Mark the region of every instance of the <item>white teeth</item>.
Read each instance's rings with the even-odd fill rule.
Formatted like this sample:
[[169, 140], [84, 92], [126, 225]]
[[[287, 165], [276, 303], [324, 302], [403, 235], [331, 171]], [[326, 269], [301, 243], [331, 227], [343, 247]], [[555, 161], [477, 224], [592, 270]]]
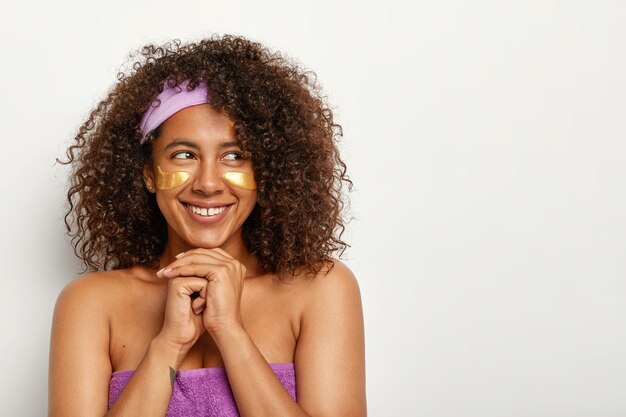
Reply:
[[226, 208], [226, 206], [224, 206], [216, 208], [208, 208], [210, 209], [195, 206], [191, 205], [188, 205], [188, 208], [194, 213], [203, 216], [213, 216], [222, 213]]

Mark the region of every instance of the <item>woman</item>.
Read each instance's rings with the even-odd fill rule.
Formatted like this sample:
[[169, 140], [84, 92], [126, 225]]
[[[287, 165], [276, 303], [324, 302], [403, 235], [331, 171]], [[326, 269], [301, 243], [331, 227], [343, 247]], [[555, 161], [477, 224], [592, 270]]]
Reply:
[[260, 45], [241, 38], [226, 36], [186, 45], [177, 42], [143, 48], [129, 74], [119, 74], [117, 84], [83, 124], [67, 157], [76, 165], [68, 197], [75, 226], [67, 223], [79, 256], [93, 272], [70, 283], [59, 296], [54, 314], [51, 342], [49, 416], [110, 416], [207, 415], [234, 416], [365, 416], [363, 312], [357, 282], [347, 267], [329, 256], [346, 248], [340, 234], [343, 230], [341, 188], [348, 180], [335, 143], [341, 135], [312, 75]]

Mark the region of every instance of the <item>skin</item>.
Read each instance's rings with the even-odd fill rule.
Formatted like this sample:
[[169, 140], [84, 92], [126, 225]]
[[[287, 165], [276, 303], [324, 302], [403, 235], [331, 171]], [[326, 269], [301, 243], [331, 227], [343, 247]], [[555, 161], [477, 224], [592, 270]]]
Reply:
[[[205, 104], [183, 109], [165, 122], [161, 133], [153, 145], [153, 165], [144, 168], [146, 187], [155, 191], [158, 204], [168, 223], [168, 241], [157, 270], [142, 266], [87, 275], [70, 283], [59, 296], [53, 318], [50, 364], [49, 416], [165, 416], [172, 390], [170, 371], [224, 366], [241, 416], [364, 416], [366, 412], [362, 309], [358, 286], [350, 270], [338, 261], [328, 274], [311, 279], [298, 275], [286, 283], [260, 271], [255, 257], [246, 250], [242, 236], [242, 225], [256, 203], [256, 191], [235, 187], [223, 180], [224, 171], [252, 172], [252, 161], [235, 157], [241, 151], [236, 145], [232, 120]], [[295, 363], [298, 402], [293, 402], [267, 363]], [[180, 186], [167, 190], [155, 190], [153, 174], [156, 163], [166, 171], [187, 171], [191, 178]], [[108, 386], [112, 371], [136, 370], [111, 410], [107, 410]], [[186, 208], [187, 203], [203, 206], [216, 204], [229, 206], [217, 222], [198, 221]]]

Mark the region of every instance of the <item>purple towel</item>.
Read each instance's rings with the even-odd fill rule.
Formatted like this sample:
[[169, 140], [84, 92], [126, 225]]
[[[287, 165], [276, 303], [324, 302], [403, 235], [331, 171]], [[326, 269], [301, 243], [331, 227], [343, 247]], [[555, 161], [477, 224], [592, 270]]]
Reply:
[[[175, 383], [166, 417], [199, 416], [210, 417], [214, 416], [229, 417], [239, 417], [239, 415], [226, 373], [224, 368], [202, 368], [181, 371], [177, 371]], [[287, 364], [271, 364], [270, 366], [292, 398], [296, 401], [295, 371], [293, 363]], [[112, 374], [109, 389], [109, 409], [113, 405], [130, 379], [134, 371], [119, 371]]]

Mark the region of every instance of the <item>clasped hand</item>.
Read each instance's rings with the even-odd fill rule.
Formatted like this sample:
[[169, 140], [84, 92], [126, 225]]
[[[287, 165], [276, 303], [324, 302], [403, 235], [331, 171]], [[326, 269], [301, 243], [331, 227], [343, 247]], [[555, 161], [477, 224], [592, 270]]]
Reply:
[[188, 350], [206, 329], [212, 337], [224, 329], [242, 325], [240, 310], [240, 303], [246, 269], [243, 265], [222, 249], [206, 249], [198, 248], [177, 255], [177, 259], [165, 268], [157, 272], [158, 277], [169, 280], [164, 322], [161, 334], [167, 341]]

